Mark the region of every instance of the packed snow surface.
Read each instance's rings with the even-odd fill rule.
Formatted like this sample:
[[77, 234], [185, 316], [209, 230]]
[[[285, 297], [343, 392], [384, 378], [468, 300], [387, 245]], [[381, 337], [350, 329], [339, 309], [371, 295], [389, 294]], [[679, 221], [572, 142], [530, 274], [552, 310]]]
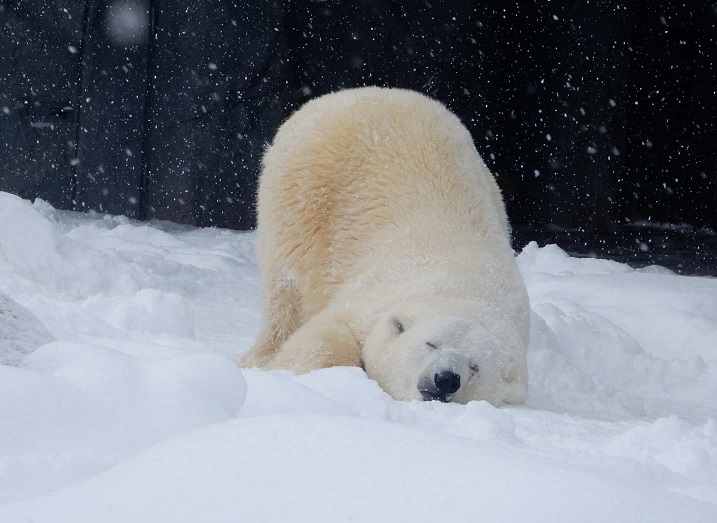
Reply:
[[259, 287], [252, 234], [216, 229], [197, 229], [166, 223], [137, 223], [126, 218], [69, 213], [0, 192], [0, 353], [12, 344], [0, 366], [0, 522], [107, 522], [364, 521], [717, 522], [717, 279], [678, 276], [658, 266], [638, 270], [611, 261], [572, 258], [555, 246], [528, 245], [517, 258], [531, 298], [530, 391], [526, 406], [495, 408], [482, 401], [465, 405], [394, 401], [358, 368], [332, 368], [305, 375], [238, 369], [232, 361], [249, 349], [259, 327]]

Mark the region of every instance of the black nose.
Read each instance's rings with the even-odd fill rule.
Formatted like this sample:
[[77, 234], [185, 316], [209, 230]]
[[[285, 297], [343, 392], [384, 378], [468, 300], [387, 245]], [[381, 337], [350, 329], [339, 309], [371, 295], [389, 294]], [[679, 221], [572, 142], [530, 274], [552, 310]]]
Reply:
[[434, 375], [434, 383], [439, 392], [443, 395], [454, 394], [460, 387], [460, 376], [450, 371], [443, 371]]

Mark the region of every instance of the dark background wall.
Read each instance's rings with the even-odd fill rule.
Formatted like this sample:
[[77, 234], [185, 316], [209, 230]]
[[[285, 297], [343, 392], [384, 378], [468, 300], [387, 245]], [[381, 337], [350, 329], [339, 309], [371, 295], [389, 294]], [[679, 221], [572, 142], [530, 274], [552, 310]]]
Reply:
[[628, 109], [626, 131], [629, 159], [625, 176], [619, 187], [623, 213], [633, 218], [649, 217], [679, 223], [705, 224], [717, 229], [717, 162], [717, 2], [690, 0], [675, 2], [662, 0], [657, 2], [639, 2], [635, 4], [630, 28], [632, 51], [629, 75]]
[[254, 224], [253, 204], [261, 150], [283, 120], [307, 99], [342, 88], [372, 84], [417, 89], [446, 103], [468, 126], [482, 155], [500, 180], [513, 223], [599, 229], [638, 220], [717, 227], [717, 87], [715, 79], [717, 4], [707, 1], [547, 1], [543, 2], [465, 1], [400, 2], [395, 0], [311, 1], [88, 0], [0, 0], [0, 144], [0, 188], [28, 198], [41, 197], [61, 208], [119, 213], [139, 218], [164, 218], [186, 223], [248, 228]]

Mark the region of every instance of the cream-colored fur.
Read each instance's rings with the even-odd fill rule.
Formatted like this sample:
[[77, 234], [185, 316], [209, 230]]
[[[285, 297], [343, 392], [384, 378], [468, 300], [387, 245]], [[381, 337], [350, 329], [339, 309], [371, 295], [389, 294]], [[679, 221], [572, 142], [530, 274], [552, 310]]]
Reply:
[[319, 368], [340, 365], [364, 366], [368, 374], [397, 399], [420, 399], [419, 384], [447, 365], [461, 376], [462, 384], [453, 401], [485, 399], [494, 403], [523, 401], [527, 390], [526, 350], [529, 324], [528, 299], [509, 244], [507, 218], [498, 187], [473, 146], [470, 135], [458, 119], [441, 104], [413, 91], [364, 87], [327, 95], [307, 103], [281, 127], [264, 157], [258, 197], [258, 259], [262, 277], [264, 325], [255, 346], [241, 365], [306, 372]]

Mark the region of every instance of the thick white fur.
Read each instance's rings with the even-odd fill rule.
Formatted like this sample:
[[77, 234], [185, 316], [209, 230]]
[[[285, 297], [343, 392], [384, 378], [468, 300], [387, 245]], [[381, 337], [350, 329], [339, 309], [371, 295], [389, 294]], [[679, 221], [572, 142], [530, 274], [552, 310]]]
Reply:
[[418, 383], [433, 376], [437, 369], [450, 368], [461, 376], [461, 386], [453, 401], [487, 400], [494, 404], [523, 402], [527, 389], [528, 298], [510, 248], [507, 218], [498, 187], [474, 147], [469, 133], [455, 116], [438, 102], [412, 91], [366, 87], [327, 95], [307, 103], [281, 127], [264, 157], [258, 199], [258, 257], [264, 289], [262, 333], [241, 365], [303, 372], [336, 365], [360, 366], [397, 400], [421, 399]]

